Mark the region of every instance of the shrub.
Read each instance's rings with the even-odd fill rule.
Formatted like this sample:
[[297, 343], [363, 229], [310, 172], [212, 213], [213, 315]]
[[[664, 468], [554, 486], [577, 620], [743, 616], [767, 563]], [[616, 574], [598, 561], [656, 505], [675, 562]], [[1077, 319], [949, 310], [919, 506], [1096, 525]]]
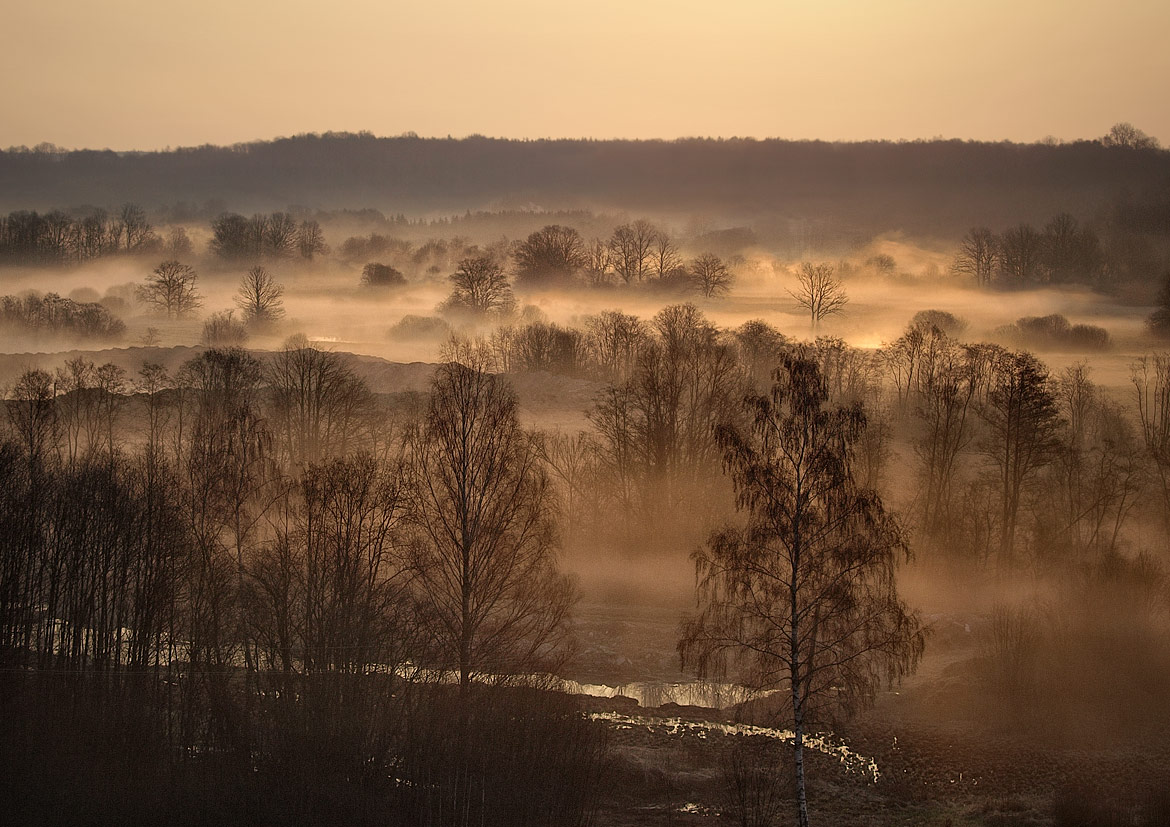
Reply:
[[910, 322], [910, 327], [926, 329], [933, 326], [951, 338], [958, 338], [964, 333], [967, 327], [967, 321], [947, 311], [932, 309], [917, 312]]
[[423, 316], [408, 314], [390, 328], [389, 337], [398, 340], [435, 339], [446, 337], [450, 331], [450, 326], [444, 319], [433, 316]]
[[407, 283], [402, 273], [393, 267], [382, 263], [372, 262], [365, 265], [362, 272], [361, 284], [366, 287], [386, 288], [402, 286]]
[[201, 340], [203, 344], [209, 347], [241, 346], [248, 338], [248, 331], [245, 324], [234, 317], [234, 311], [228, 310], [212, 314], [204, 323]]

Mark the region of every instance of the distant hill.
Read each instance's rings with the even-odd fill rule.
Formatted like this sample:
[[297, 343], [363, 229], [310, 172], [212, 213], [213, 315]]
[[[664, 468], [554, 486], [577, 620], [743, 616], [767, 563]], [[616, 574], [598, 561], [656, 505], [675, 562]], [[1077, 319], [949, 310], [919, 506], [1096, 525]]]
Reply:
[[207, 146], [155, 152], [71, 151], [0, 151], [0, 211], [136, 202], [150, 209], [179, 202], [201, 205], [211, 202], [239, 212], [280, 209], [293, 205], [325, 209], [373, 207], [388, 213], [428, 214], [522, 207], [607, 209], [678, 215], [697, 213], [742, 220], [763, 217], [830, 221], [862, 230], [952, 234], [976, 223], [1000, 225], [1017, 221], [1041, 221], [1062, 210], [1084, 215], [1124, 193], [1140, 193], [1170, 184], [1170, 151], [1111, 148], [1089, 141], [1058, 145], [950, 141], [837, 143], [739, 139], [720, 140], [626, 141], [380, 138], [367, 134], [325, 134], [221, 147]]

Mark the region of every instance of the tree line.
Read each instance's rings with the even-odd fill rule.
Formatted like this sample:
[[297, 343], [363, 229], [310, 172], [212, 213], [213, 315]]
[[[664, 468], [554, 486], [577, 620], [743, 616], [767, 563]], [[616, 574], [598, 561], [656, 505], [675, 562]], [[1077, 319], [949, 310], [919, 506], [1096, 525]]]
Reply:
[[54, 264], [81, 263], [105, 256], [123, 254], [157, 254], [167, 252], [177, 255], [187, 255], [193, 249], [183, 227], [174, 227], [166, 238], [160, 236], [139, 205], [128, 203], [112, 214], [101, 208], [89, 208], [71, 211], [53, 210], [43, 214], [33, 211], [16, 211], [0, 218], [0, 261], [28, 264]]
[[1138, 397], [1156, 399], [1165, 378], [1150, 368], [1135, 369], [1130, 402], [1098, 388], [1086, 364], [1054, 374], [1029, 351], [963, 339], [963, 321], [944, 311], [921, 312], [898, 338], [877, 350], [857, 349], [832, 336], [801, 344], [760, 319], [722, 330], [693, 305], [670, 305], [648, 320], [617, 311], [604, 311], [569, 327], [541, 320], [498, 326], [490, 334], [450, 336], [441, 357], [497, 372], [541, 371], [593, 380], [602, 386], [588, 412], [591, 428], [578, 434], [546, 434], [551, 465], [573, 495], [569, 524], [577, 530], [612, 532], [619, 525], [610, 518], [616, 508], [627, 526], [653, 526], [664, 510], [700, 519], [728, 506], [730, 496], [719, 474], [720, 452], [713, 435], [716, 424], [733, 414], [743, 393], [767, 387], [775, 364], [797, 352], [817, 364], [833, 401], [864, 403], [870, 424], [854, 446], [856, 474], [879, 491], [887, 483], [895, 450], [919, 481], [904, 513], [926, 548], [978, 567], [1005, 568], [1041, 562], [1052, 545], [1102, 554], [1120, 553], [1138, 512], [1160, 515], [1167, 504], [1137, 494], [1160, 465], [1156, 429], [1142, 436]]
[[[1083, 204], [1127, 188], [1135, 193], [1167, 175], [1167, 153], [1123, 137], [1107, 147], [1101, 140], [1030, 144], [946, 141], [832, 143], [741, 138], [664, 141], [506, 140], [476, 136], [458, 140], [329, 133], [222, 147], [205, 146], [144, 153], [95, 152], [0, 152], [0, 175], [13, 203], [104, 203], [111, 179], [119, 182], [127, 199], [143, 203], [165, 203], [177, 193], [198, 201], [220, 197], [227, 180], [242, 200], [269, 211], [289, 204], [366, 203], [392, 213], [422, 214], [463, 210], [513, 195], [523, 202], [628, 204], [654, 211], [694, 206], [735, 213], [822, 216], [825, 197], [832, 198], [846, 228], [874, 235], [896, 227], [911, 233], [956, 235], [991, 214], [1008, 222], [1033, 221], [1070, 203]], [[948, 211], [923, 209], [924, 204], [944, 203], [956, 190], [967, 193], [963, 203]]]

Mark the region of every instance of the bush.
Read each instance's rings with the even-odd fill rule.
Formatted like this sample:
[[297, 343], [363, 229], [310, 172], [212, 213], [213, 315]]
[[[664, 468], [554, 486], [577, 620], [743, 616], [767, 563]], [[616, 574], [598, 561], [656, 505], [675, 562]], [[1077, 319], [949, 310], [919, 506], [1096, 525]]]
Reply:
[[389, 337], [396, 340], [438, 339], [446, 337], [450, 332], [450, 326], [444, 319], [433, 316], [423, 316], [408, 314], [389, 329]]
[[366, 287], [385, 288], [404, 286], [407, 282], [402, 273], [393, 267], [382, 263], [373, 262], [366, 264], [362, 271], [361, 284]]
[[234, 311], [228, 310], [212, 314], [204, 323], [201, 340], [203, 344], [209, 347], [222, 347], [242, 345], [248, 338], [248, 331], [245, 324], [234, 317]]
[[947, 311], [932, 309], [917, 312], [910, 322], [910, 327], [926, 329], [932, 327], [953, 338], [958, 338], [964, 333], [967, 327], [967, 321]]
[[1013, 324], [1000, 328], [997, 332], [1014, 344], [1021, 346], [1042, 349], [1065, 348], [1075, 350], [1104, 350], [1110, 346], [1110, 336], [1104, 328], [1098, 326], [1085, 324], [1070, 324], [1067, 318], [1059, 314], [1052, 314], [1044, 317], [1022, 317]]

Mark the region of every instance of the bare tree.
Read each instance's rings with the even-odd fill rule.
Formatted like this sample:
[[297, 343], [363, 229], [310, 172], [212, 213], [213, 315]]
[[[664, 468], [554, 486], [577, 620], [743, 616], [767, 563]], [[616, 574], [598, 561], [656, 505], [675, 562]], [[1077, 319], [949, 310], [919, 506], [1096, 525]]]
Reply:
[[738, 361], [751, 381], [761, 388], [770, 386], [772, 373], [792, 346], [791, 340], [770, 324], [761, 319], [754, 319], [746, 322], [730, 333], [736, 349]]
[[515, 252], [516, 273], [519, 280], [532, 282], [553, 281], [568, 281], [587, 263], [588, 258], [583, 242], [577, 230], [559, 225], [549, 225], [529, 235], [525, 241], [518, 245]]
[[192, 253], [193, 249], [192, 243], [184, 227], [180, 226], [176, 226], [171, 228], [164, 248], [169, 255], [176, 258], [188, 256]]
[[1102, 145], [1108, 147], [1117, 147], [1135, 149], [1159, 149], [1159, 143], [1157, 139], [1148, 135], [1128, 122], [1119, 122], [1113, 126], [1107, 134], [1099, 140]]
[[124, 249], [129, 252], [141, 250], [145, 246], [157, 240], [152, 226], [148, 221], [144, 210], [136, 204], [127, 203], [120, 209], [118, 223], [125, 240]]
[[641, 219], [634, 222], [621, 225], [616, 228], [608, 243], [612, 267], [624, 284], [628, 285], [646, 280], [652, 272], [653, 248], [661, 233], [648, 221]]
[[453, 308], [461, 308], [476, 314], [485, 314], [490, 311], [510, 308], [513, 303], [512, 292], [503, 268], [489, 255], [460, 260], [457, 271], [450, 278], [454, 288], [446, 306]]
[[826, 409], [827, 392], [814, 362], [790, 357], [776, 373], [770, 394], [747, 398], [744, 412], [751, 424], [745, 429], [722, 426], [717, 435], [745, 522], [716, 531], [694, 555], [700, 612], [685, 623], [679, 649], [683, 665], [706, 679], [732, 677], [755, 690], [786, 690], [792, 720], [796, 802], [800, 827], [808, 827], [803, 750], [806, 731], [829, 706], [849, 710], [872, 702], [878, 687], [913, 671], [922, 653], [924, 638], [919, 618], [899, 599], [895, 582], [896, 560], [907, 550], [896, 519], [886, 513], [877, 493], [854, 486], [849, 451], [867, 425], [861, 406]]
[[1170, 338], [1170, 269], [1162, 275], [1162, 282], [1155, 299], [1155, 309], [1147, 319], [1146, 324], [1150, 332], [1161, 339]]
[[1004, 282], [1010, 285], [1018, 285], [1038, 281], [1042, 275], [1043, 253], [1043, 236], [1028, 224], [1021, 224], [1004, 232], [1000, 238], [997, 271]]
[[691, 279], [696, 288], [704, 297], [711, 298], [722, 296], [729, 292], [733, 279], [732, 275], [728, 268], [718, 256], [710, 253], [704, 253], [691, 261], [688, 270]]
[[279, 212], [274, 212], [263, 221], [263, 226], [261, 230], [262, 242], [262, 249], [266, 255], [275, 258], [290, 258], [296, 250], [298, 239], [299, 226], [290, 214]]
[[1003, 351], [992, 365], [991, 381], [986, 401], [977, 409], [989, 428], [985, 449], [997, 470], [1001, 506], [1000, 545], [1000, 565], [1009, 563], [1014, 549], [1019, 511], [1025, 486], [1033, 480], [1037, 471], [1052, 461], [1059, 444], [1057, 438], [1061, 424], [1059, 412], [1046, 368], [1031, 353]]
[[1170, 353], [1157, 353], [1140, 357], [1131, 367], [1131, 377], [1135, 390], [1135, 399], [1141, 434], [1147, 455], [1152, 462], [1160, 485], [1162, 500], [1162, 518], [1166, 527], [1170, 527]]
[[684, 272], [683, 261], [678, 251], [678, 247], [668, 233], [664, 231], [658, 231], [651, 247], [651, 266], [654, 277], [660, 280], [668, 280], [680, 275]]
[[841, 282], [835, 275], [834, 267], [828, 263], [816, 264], [804, 262], [797, 273], [798, 287], [797, 291], [787, 291], [809, 315], [814, 330], [826, 316], [841, 313], [848, 299]]
[[270, 394], [269, 417], [279, 456], [292, 470], [333, 458], [346, 457], [362, 447], [358, 436], [359, 424], [372, 407], [372, 396], [364, 381], [354, 373], [341, 354], [318, 350], [296, 341], [287, 345], [272, 357], [267, 366], [267, 382]]
[[329, 249], [324, 240], [323, 234], [318, 222], [314, 220], [303, 220], [297, 229], [295, 239], [295, 248], [302, 259], [311, 261], [315, 255], [327, 253]]
[[235, 302], [241, 311], [245, 323], [256, 328], [267, 328], [284, 317], [283, 299], [284, 287], [276, 281], [264, 266], [256, 266], [247, 271], [242, 280]]
[[452, 362], [436, 369], [425, 425], [410, 444], [413, 502], [411, 519], [415, 532], [413, 567], [422, 617], [430, 624], [439, 663], [456, 669], [464, 697], [476, 672], [504, 675], [533, 669], [557, 655], [574, 595], [569, 581], [556, 571], [552, 489], [542, 466], [536, 442], [518, 426], [515, 395], [503, 379]]
[[584, 271], [587, 283], [594, 287], [598, 287], [609, 283], [612, 272], [612, 255], [608, 245], [604, 240], [595, 238], [589, 244], [586, 250], [587, 261], [584, 267]]
[[59, 426], [53, 378], [48, 372], [38, 369], [31, 369], [24, 372], [12, 387], [7, 408], [7, 413], [27, 457], [34, 462], [41, 462], [55, 446], [59, 432]]
[[648, 336], [647, 326], [638, 317], [616, 311], [604, 311], [585, 319], [586, 337], [585, 345], [591, 362], [604, 379], [617, 382], [624, 381], [633, 373], [639, 351]]
[[977, 285], [987, 287], [991, 285], [992, 279], [998, 267], [999, 248], [997, 238], [991, 230], [985, 227], [977, 227], [970, 230], [962, 240], [952, 266], [952, 272], [970, 276]]
[[136, 289], [139, 300], [152, 306], [169, 318], [181, 318], [188, 315], [201, 306], [201, 299], [196, 289], [197, 274], [191, 266], [182, 264], [176, 260], [169, 260], [161, 263], [147, 279], [146, 284]]

